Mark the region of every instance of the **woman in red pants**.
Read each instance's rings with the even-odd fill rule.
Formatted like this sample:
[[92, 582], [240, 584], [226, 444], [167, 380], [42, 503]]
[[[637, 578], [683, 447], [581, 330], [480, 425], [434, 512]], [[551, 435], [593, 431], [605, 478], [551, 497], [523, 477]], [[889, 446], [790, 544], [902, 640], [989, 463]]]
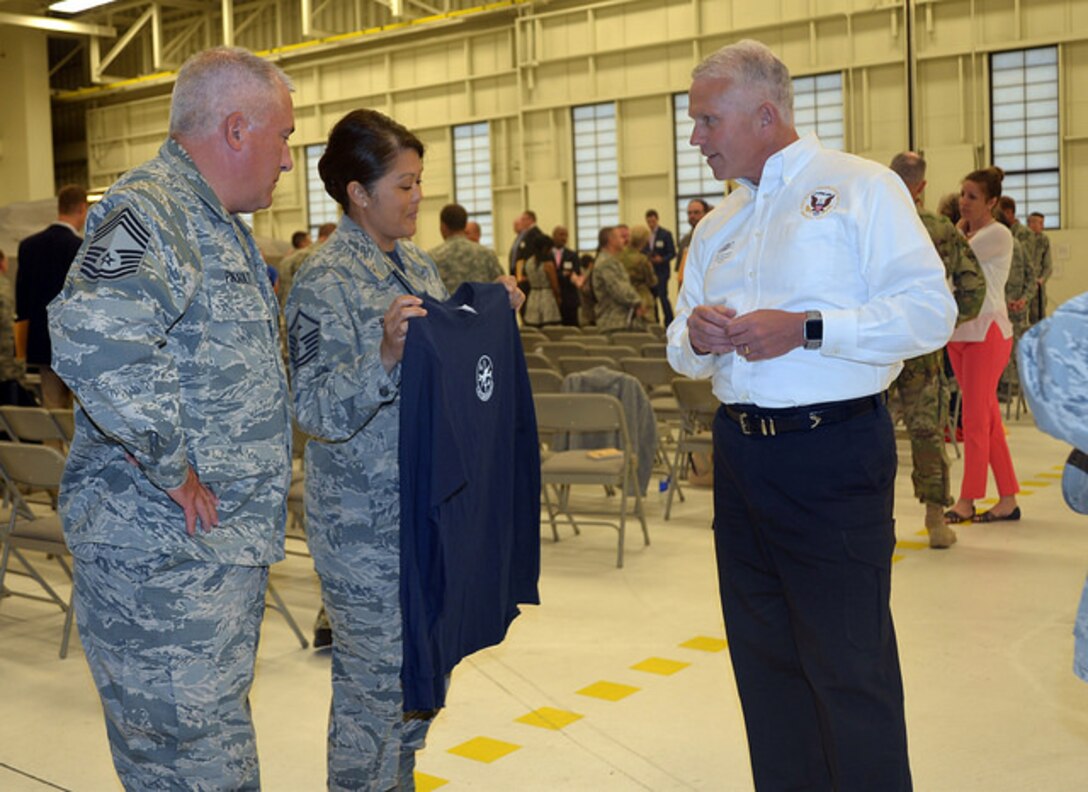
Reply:
[[[1001, 194], [1002, 170], [992, 167], [970, 173], [962, 183], [959, 201], [961, 216], [958, 226], [967, 238], [981, 265], [986, 281], [986, 297], [979, 316], [958, 326], [948, 345], [948, 353], [963, 398], [964, 472], [959, 499], [945, 515], [947, 522], [988, 522], [1020, 519], [1016, 496], [1019, 488], [1007, 443], [997, 395], [997, 384], [1009, 358], [1013, 343], [1013, 330], [1007, 314], [1005, 291], [1013, 253], [1013, 237], [1006, 227], [995, 221], [992, 211]], [[988, 468], [993, 470], [1000, 500], [988, 511], [976, 514], [974, 501], [986, 495]]]

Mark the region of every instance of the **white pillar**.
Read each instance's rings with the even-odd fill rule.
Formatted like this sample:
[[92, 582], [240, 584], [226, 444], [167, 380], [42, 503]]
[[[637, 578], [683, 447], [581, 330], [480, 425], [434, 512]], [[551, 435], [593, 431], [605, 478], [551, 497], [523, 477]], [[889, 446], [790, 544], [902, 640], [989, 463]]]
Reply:
[[14, 202], [50, 198], [55, 194], [48, 64], [46, 35], [44, 31], [0, 25], [0, 84], [4, 98], [0, 111], [0, 205]]

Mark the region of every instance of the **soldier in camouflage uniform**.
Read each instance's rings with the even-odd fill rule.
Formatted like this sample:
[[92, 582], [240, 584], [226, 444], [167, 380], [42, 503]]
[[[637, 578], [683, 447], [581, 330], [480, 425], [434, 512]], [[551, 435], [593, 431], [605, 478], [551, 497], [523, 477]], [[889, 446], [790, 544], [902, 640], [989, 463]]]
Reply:
[[464, 282], [492, 282], [501, 277], [503, 272], [495, 252], [468, 239], [465, 233], [467, 222], [467, 211], [459, 204], [450, 204], [442, 208], [440, 215], [440, 231], [444, 241], [429, 252], [437, 267], [445, 287], [451, 295]]
[[595, 300], [595, 314], [596, 326], [604, 332], [629, 330], [633, 327], [640, 328], [644, 325], [642, 318], [644, 310], [640, 296], [632, 285], [626, 270], [619, 258], [624, 246], [621, 230], [616, 227], [605, 227], [599, 233], [600, 250], [589, 277]]
[[[333, 129], [319, 168], [327, 190], [345, 209], [338, 231], [297, 275], [287, 306], [296, 417], [301, 428], [312, 437], [305, 448], [307, 536], [333, 630], [332, 696], [328, 748], [328, 785], [330, 789], [413, 790], [414, 753], [422, 746], [431, 713], [404, 714], [400, 675], [403, 652], [400, 604], [400, 520], [398, 452], [400, 363], [410, 319], [424, 315], [419, 294], [443, 300], [447, 295], [434, 264], [424, 252], [406, 239], [415, 233], [423, 145], [398, 123], [375, 111], [357, 110], [342, 118]], [[511, 275], [502, 280], [520, 304], [522, 295]]]
[[[944, 433], [948, 418], [948, 386], [944, 373], [943, 349], [904, 362], [904, 367], [893, 386], [893, 391], [898, 397], [912, 447], [912, 480], [916, 497], [926, 505], [926, 524], [931, 546], [936, 549], [946, 548], [956, 541], [955, 531], [944, 523], [943, 511], [953, 503], [950, 487], [950, 465], [945, 446]], [[904, 152], [894, 157], [890, 166], [903, 180], [915, 200], [919, 214], [944, 264], [958, 308], [957, 324], [976, 317], [983, 304], [986, 291], [985, 280], [976, 257], [965, 239], [946, 217], [929, 212], [920, 204], [925, 185], [925, 160], [915, 152]]]
[[1036, 267], [1038, 275], [1038, 289], [1036, 298], [1030, 307], [1029, 323], [1033, 325], [1046, 316], [1046, 285], [1053, 272], [1053, 265], [1051, 255], [1050, 240], [1043, 230], [1046, 216], [1038, 212], [1032, 212], [1028, 218], [1028, 227], [1034, 235], [1033, 243], [1028, 249], [1033, 251], [1033, 259], [1036, 263]]
[[7, 275], [8, 267], [8, 260], [4, 252], [0, 249], [0, 404], [19, 404], [26, 372], [25, 361], [16, 358], [14, 334], [15, 308], [15, 301], [13, 284]]
[[653, 316], [657, 298], [658, 279], [649, 257], [641, 251], [649, 244], [650, 231], [646, 226], [636, 225], [632, 230], [621, 225], [625, 238], [625, 245], [619, 257], [624, 266], [632, 285], [641, 298], [645, 316]]
[[276, 299], [251, 232], [235, 214], [267, 207], [280, 172], [291, 168], [288, 140], [294, 125], [288, 79], [276, 67], [242, 50], [219, 48], [195, 55], [179, 72], [172, 99], [169, 137], [153, 160], [129, 171], [91, 211], [87, 234], [62, 291], [49, 307], [54, 366], [82, 405], [60, 492], [60, 511], [74, 566], [74, 597], [80, 636], [103, 705], [115, 767], [126, 789], [255, 790], [260, 786], [255, 739], [248, 705], [269, 565], [282, 558], [286, 492], [290, 481], [290, 408], [279, 346]]
[[[1017, 262], [1015, 258], [1010, 276], [1010, 282], [1016, 277], [1017, 281], [1013, 294], [1009, 295], [1010, 303], [1014, 300], [1026, 299], [1026, 305], [1022, 311], [1016, 306], [1017, 317], [1013, 318], [1014, 307], [1010, 304], [1009, 313], [1018, 340], [1027, 327], [1035, 324], [1045, 312], [1045, 298], [1042, 294], [1045, 282], [1049, 279], [1053, 269], [1048, 236], [1042, 233], [1043, 215], [1034, 212], [1029, 218], [1029, 225], [1021, 224], [1016, 215], [1017, 206], [1014, 197], [1003, 195], [999, 199], [994, 215], [1010, 229], [1014, 238], [1020, 245], [1027, 262]], [[1034, 284], [1025, 283], [1028, 269], [1034, 274]], [[1017, 274], [1018, 267], [1024, 274]]]

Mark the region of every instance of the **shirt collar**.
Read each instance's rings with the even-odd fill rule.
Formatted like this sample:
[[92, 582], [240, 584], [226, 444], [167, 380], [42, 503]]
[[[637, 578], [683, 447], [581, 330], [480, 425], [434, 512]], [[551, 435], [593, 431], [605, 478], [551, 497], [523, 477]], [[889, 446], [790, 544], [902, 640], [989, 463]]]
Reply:
[[765, 161], [759, 184], [755, 184], [744, 178], [736, 180], [745, 186], [755, 195], [760, 189], [767, 190], [775, 189], [783, 184], [788, 185], [792, 180], [823, 147], [814, 133], [807, 133], [795, 141], [774, 153]]
[[341, 217], [337, 233], [349, 246], [362, 266], [369, 270], [377, 280], [407, 277], [409, 287], [408, 291], [421, 294], [427, 293], [426, 284], [426, 270], [413, 253], [410, 246], [404, 246], [399, 239], [395, 244], [395, 248], [405, 266], [403, 274], [364, 229], [357, 224], [345, 213]]
[[179, 173], [189, 184], [194, 191], [213, 213], [227, 223], [233, 222], [232, 216], [226, 209], [217, 195], [200, 172], [187, 151], [179, 142], [169, 137], [160, 149], [160, 156], [170, 167], [172, 172]]

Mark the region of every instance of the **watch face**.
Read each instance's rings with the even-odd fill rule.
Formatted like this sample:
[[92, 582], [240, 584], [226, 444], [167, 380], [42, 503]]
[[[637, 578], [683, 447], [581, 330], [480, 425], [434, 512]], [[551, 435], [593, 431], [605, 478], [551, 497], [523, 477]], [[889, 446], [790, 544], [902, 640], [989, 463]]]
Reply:
[[822, 340], [823, 334], [823, 324], [822, 319], [812, 319], [805, 322], [805, 337], [809, 340]]

